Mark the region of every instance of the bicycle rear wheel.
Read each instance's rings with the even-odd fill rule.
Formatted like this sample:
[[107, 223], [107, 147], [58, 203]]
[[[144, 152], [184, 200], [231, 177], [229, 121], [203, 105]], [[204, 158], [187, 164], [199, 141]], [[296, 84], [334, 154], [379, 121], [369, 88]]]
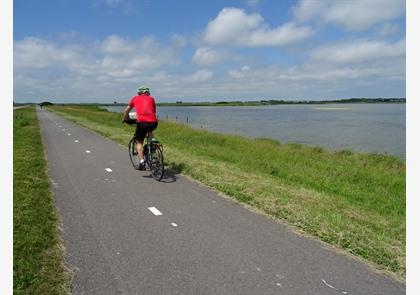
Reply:
[[128, 148], [129, 156], [134, 169], [139, 170], [141, 167], [140, 163], [140, 159], [138, 156], [136, 145], [137, 144], [137, 140], [134, 138], [132, 138], [129, 143]]
[[148, 155], [148, 164], [151, 171], [152, 175], [155, 180], [160, 181], [162, 178], [164, 174], [164, 166], [163, 155], [162, 151], [160, 147], [154, 144], [150, 155]]

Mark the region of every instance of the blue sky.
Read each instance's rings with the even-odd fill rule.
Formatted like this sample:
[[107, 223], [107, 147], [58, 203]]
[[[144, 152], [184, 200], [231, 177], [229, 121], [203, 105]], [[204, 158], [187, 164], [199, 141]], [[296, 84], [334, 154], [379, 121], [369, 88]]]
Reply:
[[405, 97], [405, 2], [401, 0], [307, 0], [291, 1], [257, 0], [213, 1], [168, 0], [60, 0], [50, 1], [14, 0], [14, 101], [21, 101], [96, 102], [127, 101], [140, 83], [150, 86], [153, 94], [159, 101], [205, 101], [273, 99], [329, 99], [355, 97]]

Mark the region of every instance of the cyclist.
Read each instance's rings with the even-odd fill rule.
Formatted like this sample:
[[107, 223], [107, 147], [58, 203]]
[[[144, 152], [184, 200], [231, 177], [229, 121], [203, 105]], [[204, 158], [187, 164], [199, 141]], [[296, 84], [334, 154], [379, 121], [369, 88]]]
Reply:
[[129, 114], [132, 109], [135, 108], [137, 117], [136, 118], [136, 130], [134, 135], [137, 140], [136, 148], [140, 159], [140, 166], [142, 170], [144, 167], [144, 163], [143, 142], [147, 132], [150, 132], [156, 129], [158, 125], [158, 120], [156, 114], [156, 106], [154, 98], [150, 94], [150, 89], [146, 86], [140, 86], [137, 90], [137, 95], [132, 97], [127, 106], [124, 112], [123, 122], [130, 122]]

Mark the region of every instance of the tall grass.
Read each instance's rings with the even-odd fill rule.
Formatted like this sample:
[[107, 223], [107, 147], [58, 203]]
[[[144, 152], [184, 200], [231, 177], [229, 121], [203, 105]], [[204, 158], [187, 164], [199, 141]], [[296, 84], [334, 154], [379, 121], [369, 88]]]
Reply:
[[14, 226], [13, 230], [14, 294], [69, 294], [69, 288], [70, 274], [64, 266], [63, 251], [57, 226], [58, 220], [50, 190], [50, 183], [46, 173], [46, 165], [39, 127], [36, 116], [35, 109], [31, 107], [14, 111], [13, 138], [13, 222]]
[[[330, 152], [318, 147], [307, 147], [297, 144], [286, 144], [270, 139], [250, 139], [239, 136], [229, 136], [191, 128], [185, 125], [165, 121], [161, 121], [155, 134], [163, 142], [166, 162], [186, 174], [240, 201], [257, 208], [337, 247], [372, 262], [380, 269], [387, 270], [403, 280], [405, 273], [405, 162], [395, 157], [378, 154], [364, 154], [348, 151]], [[130, 127], [121, 125], [121, 115], [101, 110], [95, 107], [54, 107], [53, 110], [72, 120], [126, 145], [133, 131]]]

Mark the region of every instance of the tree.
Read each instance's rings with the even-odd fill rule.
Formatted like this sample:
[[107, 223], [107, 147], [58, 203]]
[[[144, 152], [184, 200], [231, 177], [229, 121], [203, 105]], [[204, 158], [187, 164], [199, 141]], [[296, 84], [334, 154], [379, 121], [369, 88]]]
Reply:
[[45, 102], [42, 102], [38, 105], [42, 106], [40, 107], [47, 106], [53, 105], [53, 103], [47, 101], [43, 101]]

